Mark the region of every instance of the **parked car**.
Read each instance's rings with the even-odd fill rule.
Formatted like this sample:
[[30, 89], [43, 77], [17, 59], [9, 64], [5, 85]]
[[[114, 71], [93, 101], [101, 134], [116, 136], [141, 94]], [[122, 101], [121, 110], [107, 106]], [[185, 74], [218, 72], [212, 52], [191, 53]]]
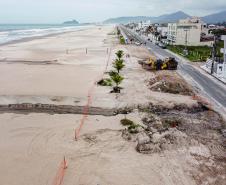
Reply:
[[140, 46], [143, 44], [139, 42], [135, 42], [135, 45]]
[[158, 45], [160, 48], [165, 49], [166, 49], [166, 45], [160, 42]]
[[157, 45], [158, 47], [159, 43], [158, 40], [157, 42], [156, 40], [155, 45]]

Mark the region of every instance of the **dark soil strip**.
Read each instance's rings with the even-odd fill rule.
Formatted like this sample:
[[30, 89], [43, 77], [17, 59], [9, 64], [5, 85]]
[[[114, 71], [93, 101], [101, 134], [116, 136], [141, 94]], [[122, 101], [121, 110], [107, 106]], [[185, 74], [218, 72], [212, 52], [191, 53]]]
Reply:
[[[0, 105], [0, 113], [18, 113], [22, 114], [37, 113], [59, 114], [81, 114], [84, 112], [85, 106], [78, 106], [64, 105], [44, 104], [36, 104], [25, 103], [21, 104], [14, 104], [4, 105]], [[116, 109], [112, 109], [96, 107], [90, 107], [88, 111], [88, 115], [98, 115], [109, 116], [113, 116], [120, 113], [121, 112]]]

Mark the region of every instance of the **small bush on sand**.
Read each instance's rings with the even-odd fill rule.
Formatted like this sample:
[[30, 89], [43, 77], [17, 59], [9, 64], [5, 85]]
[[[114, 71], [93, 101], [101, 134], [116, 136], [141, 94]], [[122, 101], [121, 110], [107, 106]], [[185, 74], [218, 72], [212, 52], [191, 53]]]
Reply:
[[102, 86], [112, 86], [112, 80], [108, 78], [104, 79], [102, 79], [96, 83], [99, 85]]
[[121, 58], [125, 55], [124, 54], [123, 50], [119, 50], [115, 53], [118, 59], [123, 59]]
[[134, 125], [130, 125], [128, 128], [129, 133], [134, 134], [140, 133], [139, 132], [138, 128], [141, 126], [137, 124], [132, 124]]
[[116, 72], [117, 73], [112, 73], [111, 77], [110, 75], [112, 81], [115, 83], [115, 87], [114, 85], [112, 93], [120, 93], [121, 87], [119, 87], [119, 86], [123, 80], [124, 79], [120, 74]]
[[139, 132], [138, 128], [142, 127], [141, 126], [128, 119], [124, 118], [126, 119], [123, 119], [120, 121], [123, 126], [127, 126], [128, 132], [132, 134], [135, 134]]
[[120, 44], [124, 44], [123, 45], [125, 44], [125, 40], [123, 36], [120, 36]]
[[134, 122], [130, 120], [125, 118], [126, 119], [123, 119], [120, 121], [123, 126], [129, 126], [134, 125]]
[[125, 67], [124, 60], [120, 59], [116, 59], [114, 63], [113, 62], [113, 66], [117, 71], [119, 74], [120, 70], [121, 70]]

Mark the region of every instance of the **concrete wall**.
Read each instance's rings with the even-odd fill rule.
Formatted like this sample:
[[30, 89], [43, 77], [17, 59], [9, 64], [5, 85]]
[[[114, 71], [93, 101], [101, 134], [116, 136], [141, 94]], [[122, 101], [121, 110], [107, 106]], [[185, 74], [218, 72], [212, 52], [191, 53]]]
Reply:
[[175, 44], [180, 45], [185, 45], [186, 41], [186, 33], [187, 35], [187, 45], [199, 45], [200, 41], [201, 29], [188, 29], [187, 34], [185, 30], [186, 29], [177, 29], [176, 42]]
[[[177, 45], [183, 45], [187, 44], [188, 46], [202, 46], [206, 45], [210, 46], [212, 43], [212, 41], [203, 42], [199, 41], [201, 40], [201, 34], [204, 28], [206, 29], [203, 22], [195, 22], [196, 19], [195, 18], [193, 23], [192, 21], [185, 19], [187, 20], [180, 20], [179, 23], [169, 23], [168, 26], [168, 31], [167, 38], [170, 42], [171, 43]], [[186, 36], [187, 34], [187, 38], [186, 40]], [[187, 43], [186, 42], [187, 39]]]

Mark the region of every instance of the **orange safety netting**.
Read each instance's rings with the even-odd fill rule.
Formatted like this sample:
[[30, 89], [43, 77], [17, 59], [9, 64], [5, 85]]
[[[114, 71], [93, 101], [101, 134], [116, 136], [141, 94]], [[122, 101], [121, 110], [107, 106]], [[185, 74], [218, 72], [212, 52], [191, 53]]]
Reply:
[[83, 108], [82, 119], [81, 117], [80, 123], [78, 127], [78, 128], [75, 129], [75, 139], [76, 141], [79, 137], [80, 132], [83, 126], [85, 121], [88, 116], [89, 110], [90, 104], [91, 106], [93, 92], [95, 85], [99, 80], [103, 78], [104, 75], [107, 70], [108, 65], [109, 63], [111, 52], [111, 47], [110, 49], [110, 53], [109, 51], [108, 57], [105, 68], [103, 72], [95, 81], [91, 87], [88, 92], [88, 97], [86, 106]]
[[53, 182], [52, 185], [61, 185], [63, 181], [65, 173], [65, 171], [67, 167], [67, 163], [65, 157], [64, 158], [62, 162], [61, 162], [58, 170], [55, 177]]

